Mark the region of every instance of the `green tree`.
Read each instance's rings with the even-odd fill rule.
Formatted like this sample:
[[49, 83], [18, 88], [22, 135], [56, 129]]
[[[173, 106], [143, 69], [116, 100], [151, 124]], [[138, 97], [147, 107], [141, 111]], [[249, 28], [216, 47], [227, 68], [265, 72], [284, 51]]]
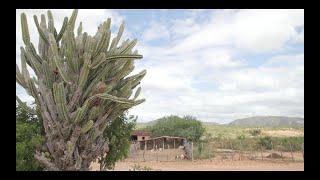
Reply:
[[100, 170], [114, 169], [115, 165], [115, 163], [119, 160], [126, 158], [129, 152], [130, 147], [131, 143], [130, 138], [132, 130], [134, 129], [136, 125], [136, 121], [137, 117], [131, 116], [127, 117], [127, 112], [117, 118], [113, 121], [109, 123], [104, 132], [104, 136], [110, 140], [109, 151], [107, 156], [99, 159], [100, 165]]
[[189, 140], [194, 141], [198, 141], [205, 131], [205, 128], [204, 128], [202, 123], [194, 117], [192, 116], [185, 116], [181, 118], [181, 117], [173, 115], [169, 116], [167, 116], [160, 118], [156, 124], [152, 126], [148, 126], [144, 129], [149, 132], [150, 132], [152, 136], [178, 136], [187, 138]]
[[34, 157], [35, 149], [40, 147], [41, 144], [40, 127], [39, 121], [37, 117], [28, 113], [28, 112], [21, 108], [20, 106], [16, 105], [16, 170], [19, 171], [39, 171], [43, 170], [43, 169]]

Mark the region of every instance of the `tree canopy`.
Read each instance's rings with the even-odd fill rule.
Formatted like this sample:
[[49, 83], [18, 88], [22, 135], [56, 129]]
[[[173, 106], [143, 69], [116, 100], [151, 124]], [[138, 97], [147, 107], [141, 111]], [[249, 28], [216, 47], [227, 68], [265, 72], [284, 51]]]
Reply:
[[110, 140], [109, 149], [108, 155], [100, 160], [100, 170], [112, 169], [115, 167], [115, 163], [120, 160], [127, 157], [130, 147], [130, 139], [131, 131], [135, 128], [136, 124], [136, 121], [137, 117], [132, 116], [128, 116], [126, 111], [125, 113], [109, 123], [104, 132], [104, 136], [108, 138]]
[[184, 137], [192, 141], [198, 141], [205, 131], [205, 128], [204, 128], [202, 123], [194, 117], [189, 115], [182, 117], [181, 117], [174, 115], [169, 115], [171, 116], [166, 116], [159, 119], [156, 124], [151, 126], [147, 126], [144, 130], [148, 132], [153, 136], [175, 136]]

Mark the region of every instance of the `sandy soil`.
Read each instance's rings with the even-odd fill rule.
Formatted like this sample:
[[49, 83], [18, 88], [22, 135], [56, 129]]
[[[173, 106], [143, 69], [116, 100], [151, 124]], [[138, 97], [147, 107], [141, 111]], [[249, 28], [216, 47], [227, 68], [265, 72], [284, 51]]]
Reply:
[[[133, 166], [138, 164], [142, 167], [146, 166], [154, 170], [165, 171], [304, 171], [304, 164], [302, 154], [298, 152], [293, 153], [295, 161], [293, 163], [291, 153], [287, 152], [282, 153], [284, 157], [284, 162], [281, 158], [275, 159], [266, 158], [271, 152], [263, 152], [264, 160], [261, 159], [261, 155], [258, 151], [252, 155], [257, 159], [255, 160], [250, 160], [248, 152], [245, 154], [240, 162], [239, 153], [232, 153], [234, 154], [227, 153], [227, 155], [217, 154], [212, 160], [208, 159], [204, 160], [197, 160], [192, 162], [191, 160], [176, 160], [173, 155], [183, 152], [182, 150], [174, 149], [176, 150], [170, 149], [169, 151], [167, 150], [160, 152], [154, 152], [146, 151], [145, 156], [146, 163], [144, 162], [143, 155], [143, 151], [139, 151], [135, 154], [131, 156], [123, 161], [117, 162], [115, 166], [115, 171], [129, 171], [129, 169], [133, 170]], [[99, 168], [99, 164], [94, 162], [91, 165], [93, 171], [97, 171]], [[274, 152], [279, 154], [281, 152]]]
[[284, 137], [299, 136], [304, 136], [304, 132], [295, 131], [287, 130], [275, 130], [271, 131], [264, 131], [264, 133], [270, 136], [281, 137], [279, 136]]

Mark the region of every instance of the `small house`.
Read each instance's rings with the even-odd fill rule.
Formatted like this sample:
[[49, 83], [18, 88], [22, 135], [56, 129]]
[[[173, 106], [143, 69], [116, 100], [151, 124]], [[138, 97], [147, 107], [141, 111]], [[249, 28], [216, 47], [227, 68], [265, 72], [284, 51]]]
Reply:
[[139, 129], [137, 130], [133, 130], [131, 133], [131, 141], [139, 141], [137, 142], [148, 140], [150, 139], [150, 137], [149, 133], [143, 132], [143, 131]]

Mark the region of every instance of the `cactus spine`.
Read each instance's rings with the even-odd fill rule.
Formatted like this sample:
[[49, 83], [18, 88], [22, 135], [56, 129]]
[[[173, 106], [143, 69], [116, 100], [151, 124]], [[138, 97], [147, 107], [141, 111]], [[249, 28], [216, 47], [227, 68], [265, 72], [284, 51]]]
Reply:
[[[89, 164], [101, 154], [107, 153], [109, 141], [102, 135], [108, 123], [116, 118], [128, 109], [144, 102], [146, 99], [137, 99], [141, 91], [141, 86], [136, 90], [134, 97], [130, 99], [134, 88], [138, 85], [147, 72], [145, 70], [135, 75], [127, 76], [134, 70], [134, 60], [143, 58], [133, 49], [137, 42], [136, 38], [132, 42], [128, 39], [119, 44], [124, 30], [124, 22], [120, 26], [116, 37], [111, 40], [111, 19], [109, 18], [101, 24], [95, 36], [91, 36], [84, 32], [82, 22], [77, 23], [79, 28], [75, 29], [78, 10], [74, 10], [70, 18], [65, 17], [61, 28], [58, 32], [54, 22], [54, 16], [51, 11], [46, 12], [48, 18], [42, 13], [40, 24], [37, 16], [32, 16], [39, 35], [38, 53], [31, 42], [26, 14], [22, 13], [21, 18], [22, 36], [25, 47], [21, 47], [21, 69], [16, 64], [16, 82], [24, 88], [35, 100], [35, 110], [29, 107], [16, 96], [16, 100], [22, 108], [33, 114], [37, 114], [41, 120], [41, 131], [46, 140], [42, 151], [35, 154], [36, 159], [49, 170], [89, 170]], [[31, 77], [28, 70], [28, 66], [34, 70], [36, 77]]]

